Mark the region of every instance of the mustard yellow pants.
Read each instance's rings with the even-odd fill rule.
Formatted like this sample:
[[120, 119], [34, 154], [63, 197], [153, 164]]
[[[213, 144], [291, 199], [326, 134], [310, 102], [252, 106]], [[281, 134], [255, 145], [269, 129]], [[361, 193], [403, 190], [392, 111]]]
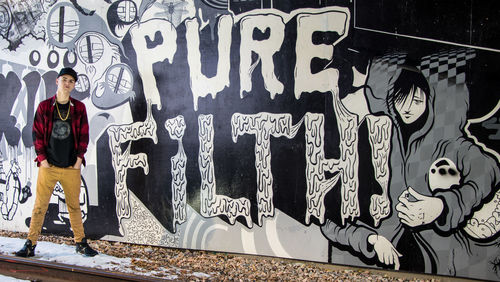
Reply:
[[80, 242], [85, 237], [79, 199], [81, 180], [80, 170], [71, 168], [61, 168], [52, 166], [49, 168], [39, 167], [36, 191], [36, 196], [28, 235], [28, 239], [35, 245], [41, 232], [49, 202], [55, 186], [58, 181], [63, 188], [67, 207], [69, 214], [71, 226], [73, 230], [74, 238], [75, 242]]

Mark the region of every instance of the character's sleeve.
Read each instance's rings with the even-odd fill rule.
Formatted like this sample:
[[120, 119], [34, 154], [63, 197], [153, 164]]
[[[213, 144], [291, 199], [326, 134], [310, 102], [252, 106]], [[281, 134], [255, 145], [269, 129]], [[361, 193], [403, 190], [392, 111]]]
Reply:
[[460, 172], [462, 178], [459, 185], [452, 186], [451, 189], [441, 190], [434, 195], [444, 200], [445, 208], [443, 212], [435, 223], [438, 228], [443, 231], [448, 231], [458, 227], [475, 209], [483, 203], [485, 198], [493, 192], [495, 192], [499, 184], [499, 179], [500, 173], [498, 164], [492, 157], [482, 150], [476, 145], [466, 140], [465, 139], [458, 153], [457, 168]]
[[44, 128], [49, 123], [45, 120], [45, 116], [43, 113], [43, 104], [39, 104], [35, 113], [32, 131], [32, 137], [35, 150], [37, 156], [35, 161], [40, 162], [47, 159], [46, 149], [44, 140], [45, 132]]
[[343, 227], [338, 225], [332, 221], [327, 219], [325, 224], [321, 228], [322, 233], [331, 241], [340, 245], [345, 246], [351, 247], [353, 251], [360, 253], [365, 257], [370, 259], [374, 257], [376, 253], [373, 248], [368, 242], [368, 236], [372, 235], [376, 235], [377, 233], [363, 226], [357, 226], [353, 224], [348, 223]]
[[82, 103], [82, 106], [80, 110], [81, 112], [79, 124], [79, 134], [78, 139], [77, 148], [76, 152], [77, 156], [84, 160], [84, 154], [86, 153], [89, 140], [89, 127], [86, 109], [84, 105]]

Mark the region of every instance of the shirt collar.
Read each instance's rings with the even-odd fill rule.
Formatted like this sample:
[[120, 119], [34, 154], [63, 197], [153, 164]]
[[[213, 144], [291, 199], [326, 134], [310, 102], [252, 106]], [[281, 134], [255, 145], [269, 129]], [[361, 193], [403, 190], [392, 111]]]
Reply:
[[[52, 99], [52, 106], [55, 106], [56, 100], [57, 102], [56, 96], [57, 94], [53, 96]], [[71, 97], [69, 98], [70, 106], [74, 106], [72, 99], [74, 98]]]

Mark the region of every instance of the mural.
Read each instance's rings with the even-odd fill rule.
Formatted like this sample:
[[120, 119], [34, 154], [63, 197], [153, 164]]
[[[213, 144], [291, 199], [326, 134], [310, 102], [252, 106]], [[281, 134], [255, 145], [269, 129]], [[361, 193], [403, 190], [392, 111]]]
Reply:
[[[29, 227], [37, 174], [31, 132], [37, 103], [55, 94], [55, 79], [60, 67], [73, 67], [80, 75], [72, 96], [86, 104], [91, 129], [86, 165], [82, 171], [81, 204], [85, 230], [90, 238], [170, 247], [235, 252], [379, 268], [494, 280], [500, 279], [500, 154], [500, 97], [495, 83], [500, 73], [500, 47], [494, 37], [499, 32], [492, 3], [445, 4], [435, 0], [425, 5], [417, 1], [386, 1], [379, 5], [371, 1], [175, 0], [108, 0], [104, 1], [0, 0], [0, 229], [26, 232]], [[71, 234], [62, 186], [57, 183], [42, 231], [59, 234]]]

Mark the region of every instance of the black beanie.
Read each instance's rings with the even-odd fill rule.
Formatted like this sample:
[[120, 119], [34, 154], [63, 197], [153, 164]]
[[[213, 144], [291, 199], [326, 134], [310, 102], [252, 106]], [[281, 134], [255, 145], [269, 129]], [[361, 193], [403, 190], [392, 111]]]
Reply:
[[75, 79], [75, 83], [78, 79], [78, 76], [76, 72], [72, 68], [68, 67], [64, 67], [66, 68], [62, 68], [59, 73], [58, 76], [59, 77], [66, 74], [71, 76]]

